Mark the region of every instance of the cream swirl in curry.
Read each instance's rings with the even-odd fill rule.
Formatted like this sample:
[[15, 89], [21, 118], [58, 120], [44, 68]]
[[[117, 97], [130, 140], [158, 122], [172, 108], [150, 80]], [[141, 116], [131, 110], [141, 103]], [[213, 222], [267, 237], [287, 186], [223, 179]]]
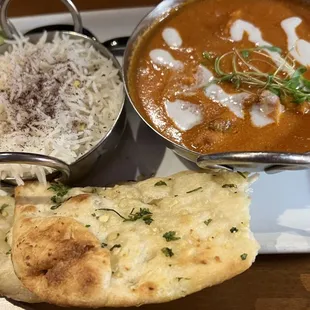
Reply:
[[305, 2], [282, 0], [198, 0], [189, 2], [171, 12], [167, 17], [153, 25], [142, 37], [135, 49], [129, 72], [129, 92], [138, 110], [154, 128], [169, 139], [192, 150], [203, 153], [234, 151], [280, 151], [305, 152], [310, 150], [310, 75], [307, 70], [310, 63], [310, 5]]

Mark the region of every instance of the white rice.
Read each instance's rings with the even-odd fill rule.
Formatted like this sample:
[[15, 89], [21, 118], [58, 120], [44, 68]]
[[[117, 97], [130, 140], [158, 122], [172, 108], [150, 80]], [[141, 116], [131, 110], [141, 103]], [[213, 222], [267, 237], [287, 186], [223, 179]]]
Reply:
[[[78, 40], [71, 39], [67, 36], [56, 34], [52, 42], [46, 43], [46, 32], [37, 44], [30, 43], [27, 38], [22, 37], [10, 42], [12, 50], [0, 56], [0, 152], [29, 152], [53, 156], [70, 164], [87, 152], [105, 136], [112, 126], [119, 112], [123, 99], [123, 86], [118, 74], [118, 69], [114, 67], [112, 61], [103, 56], [88, 43]], [[0, 164], [0, 178], [14, 177], [18, 184], [23, 184], [22, 177], [32, 175], [36, 175], [40, 182], [45, 182], [45, 174], [42, 168], [26, 165], [6, 165]]]

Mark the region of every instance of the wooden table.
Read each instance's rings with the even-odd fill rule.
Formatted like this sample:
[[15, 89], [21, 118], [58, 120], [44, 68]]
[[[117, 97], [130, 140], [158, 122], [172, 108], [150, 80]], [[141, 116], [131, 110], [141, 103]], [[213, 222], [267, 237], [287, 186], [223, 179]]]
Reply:
[[[302, 255], [260, 255], [252, 267], [244, 273], [236, 277], [217, 286], [212, 287], [178, 300], [168, 303], [143, 306], [138, 309], [143, 310], [247, 310], [310, 310], [310, 255], [306, 254]], [[61, 310], [62, 308], [51, 306], [44, 304], [39, 304], [25, 310]], [[16, 310], [21, 308], [12, 306], [5, 303], [3, 307], [0, 298], [0, 310]], [[135, 310], [138, 308], [126, 308], [129, 310]], [[106, 308], [106, 310], [114, 310], [111, 308]]]
[[[222, 284], [202, 291], [182, 299], [169, 303], [158, 305], [143, 306], [139, 309], [152, 310], [171, 310], [184, 309], [196, 310], [201, 309], [226, 310], [310, 310], [310, 254], [280, 255], [260, 255], [251, 269], [239, 276]], [[47, 1], [39, 0], [13, 0], [10, 6], [9, 13], [10, 16], [16, 16], [53, 13], [65, 11], [64, 7], [60, 1], [52, 0]], [[92, 10], [116, 7], [142, 6], [153, 5], [160, 1], [156, 0], [74, 0], [79, 10]], [[40, 309], [48, 309], [44, 307]]]

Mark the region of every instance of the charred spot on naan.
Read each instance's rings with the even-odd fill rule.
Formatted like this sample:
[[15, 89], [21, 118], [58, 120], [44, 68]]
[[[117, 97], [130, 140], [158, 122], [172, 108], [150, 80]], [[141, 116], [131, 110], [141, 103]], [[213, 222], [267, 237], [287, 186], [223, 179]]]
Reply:
[[71, 203], [77, 203], [77, 204], [82, 202], [86, 200], [90, 197], [90, 194], [80, 194], [75, 196], [74, 196], [69, 199], [68, 201]]
[[24, 213], [33, 213], [37, 211], [37, 208], [33, 205], [28, 205], [21, 207], [21, 211]]
[[30, 302], [34, 303], [42, 301], [38, 297], [25, 288], [21, 281], [17, 277], [14, 271], [11, 259], [11, 238], [12, 236], [11, 231], [13, 219], [15, 203], [14, 198], [10, 196], [10, 193], [7, 194], [9, 195], [0, 197], [0, 280], [0, 296], [5, 296], [14, 300]]
[[[87, 299], [100, 290], [102, 290], [103, 285], [108, 282], [111, 276], [110, 258], [110, 254], [108, 250], [102, 248], [98, 239], [84, 226], [72, 218], [60, 217], [48, 217], [50, 218], [20, 219], [19, 233], [14, 242], [12, 254], [16, 273], [28, 289], [36, 294], [41, 298], [48, 301], [53, 298], [53, 294], [57, 295], [59, 299], [59, 304], [66, 305], [68, 299], [76, 298], [79, 302], [78, 295], [82, 300], [87, 294]], [[71, 280], [75, 278], [75, 284], [70, 284]], [[65, 295], [60, 292], [63, 290], [67, 291]]]
[[156, 283], [149, 281], [147, 281], [138, 286], [134, 291], [139, 294], [147, 296], [149, 295], [153, 295], [157, 293], [157, 287]]

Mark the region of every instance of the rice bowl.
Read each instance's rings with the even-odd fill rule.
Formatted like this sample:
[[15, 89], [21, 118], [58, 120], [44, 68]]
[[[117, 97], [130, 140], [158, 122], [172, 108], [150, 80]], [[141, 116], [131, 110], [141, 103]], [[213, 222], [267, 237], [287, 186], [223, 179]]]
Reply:
[[[124, 93], [122, 80], [119, 71], [112, 59], [104, 56], [89, 42], [85, 41], [84, 37], [72, 39], [70, 35], [65, 33], [56, 33], [52, 40], [47, 40], [48, 36], [46, 32], [36, 43], [31, 43], [29, 38], [20, 37], [13, 41], [9, 41], [10, 49], [0, 56], [0, 152], [27, 152], [51, 156], [61, 160], [68, 164], [72, 164], [97, 145], [109, 132], [114, 125], [118, 118], [124, 102]], [[22, 184], [24, 176], [35, 174], [40, 181], [44, 182], [46, 169], [34, 166], [18, 165], [1, 165], [1, 180], [12, 176], [18, 184]]]

